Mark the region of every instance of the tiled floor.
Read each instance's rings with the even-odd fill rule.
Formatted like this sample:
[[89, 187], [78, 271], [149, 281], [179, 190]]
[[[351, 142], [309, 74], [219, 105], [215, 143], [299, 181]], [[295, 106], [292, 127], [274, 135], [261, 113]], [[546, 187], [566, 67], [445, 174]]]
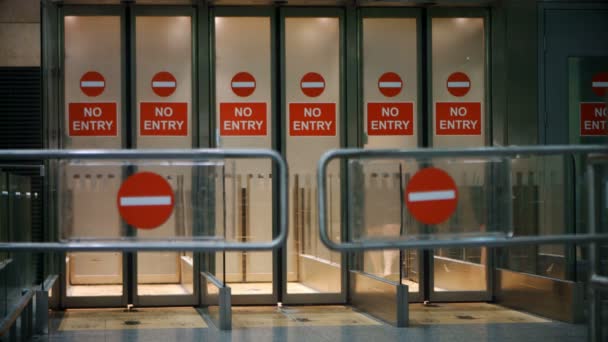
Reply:
[[[329, 341], [355, 342], [360, 341], [382, 342], [391, 341], [446, 341], [537, 342], [562, 341], [567, 342], [582, 341], [586, 340], [586, 326], [555, 322], [488, 304], [446, 304], [430, 307], [411, 304], [411, 326], [407, 328], [394, 328], [364, 314], [343, 306], [269, 307], [238, 307], [233, 309], [233, 331], [220, 331], [208, 319], [206, 325], [202, 325], [197, 312], [189, 308], [171, 308], [141, 309], [142, 315], [126, 314], [119, 310], [114, 316], [99, 312], [104, 310], [82, 311], [68, 311], [68, 315], [88, 321], [97, 320], [106, 322], [105, 329], [91, 326], [94, 330], [68, 330], [64, 322], [65, 313], [54, 313], [51, 322], [50, 335], [35, 338], [40, 341], [172, 341]], [[125, 328], [117, 326], [121, 319], [137, 320], [141, 323]], [[183, 324], [178, 327], [170, 324]]]

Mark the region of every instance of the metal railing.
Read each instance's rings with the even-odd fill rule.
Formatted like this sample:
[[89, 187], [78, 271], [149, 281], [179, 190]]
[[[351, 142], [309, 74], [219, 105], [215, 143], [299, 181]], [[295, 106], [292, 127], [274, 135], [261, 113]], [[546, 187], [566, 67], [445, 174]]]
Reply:
[[193, 160], [250, 159], [271, 159], [277, 167], [278, 173], [278, 185], [279, 233], [273, 240], [266, 242], [236, 242], [226, 241], [213, 237], [191, 241], [139, 241], [135, 240], [113, 241], [77, 241], [55, 242], [20, 242], [0, 243], [0, 251], [23, 252], [53, 252], [68, 251], [72, 252], [85, 251], [121, 251], [126, 252], [149, 251], [186, 251], [205, 252], [228, 251], [253, 251], [274, 250], [283, 247], [287, 238], [288, 222], [288, 197], [287, 193], [288, 171], [285, 159], [277, 151], [262, 149], [232, 149], [228, 150], [216, 149], [152, 149], [148, 150], [0, 150], [0, 161], [29, 160], [109, 160], [114, 159], [125, 160]]
[[[556, 145], [554, 146], [525, 146], [503, 147], [489, 147], [458, 149], [424, 149], [402, 150], [344, 149], [331, 150], [325, 153], [319, 160], [317, 169], [318, 193], [318, 213], [320, 239], [329, 249], [342, 252], [391, 249], [429, 249], [449, 247], [492, 247], [522, 245], [551, 244], [588, 244], [600, 241], [608, 241], [608, 233], [590, 232], [586, 234], [565, 234], [541, 236], [489, 236], [463, 237], [456, 239], [432, 239], [422, 240], [406, 239], [333, 242], [329, 236], [327, 226], [327, 187], [326, 176], [329, 163], [335, 159], [391, 159], [418, 158], [427, 160], [431, 158], [453, 158], [474, 157], [481, 158], [506, 157], [543, 156], [567, 154], [608, 154], [608, 146], [602, 145]], [[591, 164], [587, 164], [587, 171], [592, 168]], [[588, 186], [592, 180], [588, 177]]]

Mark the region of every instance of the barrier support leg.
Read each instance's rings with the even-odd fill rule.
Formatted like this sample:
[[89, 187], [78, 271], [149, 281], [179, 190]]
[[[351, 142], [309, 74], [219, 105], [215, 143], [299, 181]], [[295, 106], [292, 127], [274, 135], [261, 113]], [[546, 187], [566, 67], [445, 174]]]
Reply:
[[409, 289], [408, 285], [401, 284], [397, 288], [397, 299], [398, 303], [397, 310], [397, 327], [409, 327]]
[[224, 286], [219, 289], [219, 320], [220, 330], [231, 330], [232, 326], [231, 296], [231, 291], [230, 287]]

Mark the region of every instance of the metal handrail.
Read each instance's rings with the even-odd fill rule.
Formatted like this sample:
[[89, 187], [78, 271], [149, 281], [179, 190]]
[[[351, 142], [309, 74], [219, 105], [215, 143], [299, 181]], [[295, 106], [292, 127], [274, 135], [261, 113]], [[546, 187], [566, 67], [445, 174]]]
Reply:
[[17, 150], [0, 150], [0, 160], [59, 160], [63, 159], [82, 160], [134, 159], [139, 160], [179, 160], [259, 159], [270, 159], [278, 166], [279, 180], [279, 233], [273, 240], [266, 242], [230, 242], [210, 237], [206, 239], [194, 239], [190, 241], [82, 241], [58, 242], [20, 242], [0, 243], [0, 251], [43, 252], [72, 251], [193, 251], [202, 252], [233, 251], [252, 251], [275, 250], [284, 246], [287, 238], [288, 230], [288, 197], [287, 193], [288, 171], [287, 164], [284, 158], [276, 151], [267, 149], [165, 149], [129, 150], [56, 150]]
[[430, 249], [448, 247], [478, 247], [485, 246], [492, 247], [522, 245], [551, 244], [559, 243], [568, 244], [588, 244], [600, 241], [608, 241], [608, 233], [568, 234], [545, 236], [527, 236], [511, 237], [499, 236], [463, 237], [456, 239], [439, 239], [417, 240], [413, 239], [389, 240], [373, 240], [336, 243], [329, 238], [327, 227], [327, 207], [326, 202], [327, 186], [326, 177], [328, 165], [332, 160], [341, 158], [376, 159], [407, 158], [424, 158], [453, 157], [457, 158], [468, 157], [517, 157], [568, 154], [576, 153], [583, 154], [608, 154], [608, 145], [553, 145], [551, 146], [530, 146], [488, 147], [457, 149], [414, 149], [410, 150], [386, 149], [339, 149], [331, 150], [322, 155], [317, 166], [319, 236], [325, 246], [332, 250], [343, 252], [390, 249]]

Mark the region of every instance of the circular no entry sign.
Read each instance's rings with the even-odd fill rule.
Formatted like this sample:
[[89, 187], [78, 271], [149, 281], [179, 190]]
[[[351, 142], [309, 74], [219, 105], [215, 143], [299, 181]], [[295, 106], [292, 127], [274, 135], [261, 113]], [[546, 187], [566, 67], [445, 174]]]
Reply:
[[316, 97], [322, 94], [325, 88], [325, 81], [323, 77], [319, 74], [314, 72], [309, 72], [302, 77], [300, 83], [301, 89], [304, 94], [309, 97]]
[[592, 79], [592, 91], [599, 97], [605, 97], [608, 92], [608, 72], [602, 72], [595, 74]]
[[135, 227], [143, 229], [152, 229], [161, 225], [169, 218], [172, 213], [174, 205], [174, 198], [173, 191], [169, 183], [161, 176], [155, 173], [149, 172], [139, 172], [127, 178], [122, 184], [118, 192], [117, 201], [119, 212], [124, 221]]
[[451, 176], [441, 169], [435, 168], [425, 168], [416, 173], [409, 182], [406, 188], [405, 198], [406, 206], [413, 216], [419, 221], [426, 224], [438, 224], [443, 222], [449, 218], [456, 209], [458, 198], [458, 192], [454, 181]]
[[159, 96], [163, 97], [167, 97], [171, 95], [175, 92], [177, 84], [176, 79], [170, 72], [163, 71], [154, 75], [151, 81], [151, 86], [154, 93]]
[[399, 94], [403, 87], [403, 83], [401, 77], [397, 74], [393, 72], [388, 72], [381, 75], [378, 81], [378, 86], [379, 90], [384, 96], [389, 97], [393, 97]]
[[450, 75], [447, 80], [447, 88], [448, 92], [454, 96], [459, 97], [465, 96], [470, 90], [471, 86], [471, 82], [467, 74], [460, 72], [455, 72]]
[[91, 97], [95, 97], [101, 95], [105, 89], [105, 79], [103, 75], [98, 72], [94, 71], [91, 71], [84, 73], [80, 80], [80, 88], [82, 92], [86, 95]]
[[247, 72], [239, 72], [232, 78], [231, 83], [231, 87], [234, 93], [238, 96], [242, 97], [246, 97], [250, 95], [255, 91], [256, 87], [256, 81], [253, 75]]

